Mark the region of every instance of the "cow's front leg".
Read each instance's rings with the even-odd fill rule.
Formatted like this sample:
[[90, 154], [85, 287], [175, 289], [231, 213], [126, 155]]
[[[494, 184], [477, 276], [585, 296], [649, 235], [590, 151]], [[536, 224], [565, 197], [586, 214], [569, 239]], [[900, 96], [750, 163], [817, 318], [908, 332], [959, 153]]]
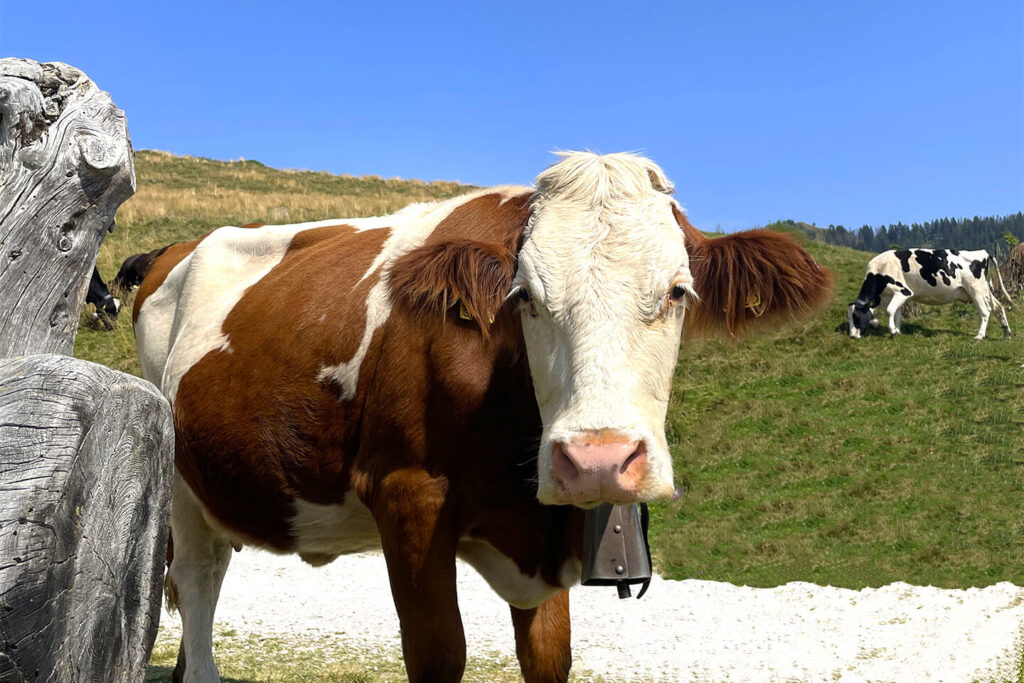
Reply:
[[465, 668], [465, 639], [457, 601], [455, 554], [456, 532], [451, 513], [444, 501], [448, 483], [442, 478], [434, 478], [421, 471], [402, 470], [388, 474], [373, 497], [372, 509], [379, 529], [394, 601], [400, 622], [404, 660], [410, 682], [459, 681]]
[[889, 325], [890, 333], [895, 336], [900, 334], [900, 326], [902, 318], [902, 307], [910, 297], [900, 292], [895, 292], [885, 307], [889, 317]]
[[515, 634], [517, 654], [525, 682], [563, 682], [567, 680], [571, 664], [569, 600], [569, 590], [564, 590], [533, 609], [520, 609], [510, 605]]

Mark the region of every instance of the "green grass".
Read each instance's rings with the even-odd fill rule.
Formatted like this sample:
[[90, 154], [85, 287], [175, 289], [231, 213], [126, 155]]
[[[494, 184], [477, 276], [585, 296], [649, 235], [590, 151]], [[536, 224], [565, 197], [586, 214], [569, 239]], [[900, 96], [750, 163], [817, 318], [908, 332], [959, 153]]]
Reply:
[[[286, 639], [239, 634], [232, 630], [218, 629], [214, 638], [214, 655], [222, 680], [229, 683], [391, 683], [407, 680], [404, 665], [396, 652], [389, 654], [378, 651], [359, 651], [329, 637]], [[469, 683], [512, 683], [522, 680], [518, 661], [495, 652], [490, 658], [468, 658], [463, 680]], [[156, 640], [144, 683], [170, 683], [176, 661], [180, 632], [162, 631]], [[585, 671], [574, 670], [569, 679], [574, 682], [605, 683], [605, 679]]]
[[[688, 491], [680, 502], [654, 506], [652, 528], [659, 569], [668, 577], [709, 579], [769, 587], [796, 580], [856, 588], [899, 581], [947, 587], [983, 586], [1002, 581], [1024, 584], [1024, 373], [1024, 344], [1015, 339], [1005, 342], [994, 318], [986, 342], [973, 341], [979, 319], [972, 306], [924, 307], [903, 325], [903, 336], [894, 339], [880, 332], [853, 341], [834, 328], [844, 319], [844, 305], [856, 296], [868, 255], [812, 242], [807, 247], [839, 276], [836, 300], [823, 316], [803, 327], [734, 344], [707, 342], [690, 344], [677, 367], [667, 426], [678, 480]], [[1018, 309], [1010, 312], [1011, 327], [1024, 335], [1024, 318]]]
[[[273, 637], [241, 636], [232, 631], [218, 630], [215, 634], [214, 654], [222, 680], [226, 683], [260, 682], [273, 683], [325, 683], [337, 681], [344, 683], [363, 683], [407, 680], [401, 660], [386, 657], [379, 653], [356, 652], [342, 648], [337, 644], [306, 640], [301, 645]], [[145, 679], [146, 683], [170, 683], [176, 661], [180, 633], [171, 634], [162, 631], [154, 647]]]

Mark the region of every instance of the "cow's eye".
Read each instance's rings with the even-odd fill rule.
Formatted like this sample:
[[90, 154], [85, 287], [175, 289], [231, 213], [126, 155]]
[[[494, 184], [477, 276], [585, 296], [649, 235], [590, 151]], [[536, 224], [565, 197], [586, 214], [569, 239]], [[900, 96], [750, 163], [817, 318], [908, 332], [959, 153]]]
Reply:
[[513, 295], [521, 301], [520, 310], [525, 312], [531, 317], [536, 317], [537, 314], [532, 295], [528, 289], [524, 286], [519, 286], [514, 290]]
[[687, 287], [681, 284], [676, 284], [672, 286], [669, 295], [674, 302], [682, 302], [690, 291]]

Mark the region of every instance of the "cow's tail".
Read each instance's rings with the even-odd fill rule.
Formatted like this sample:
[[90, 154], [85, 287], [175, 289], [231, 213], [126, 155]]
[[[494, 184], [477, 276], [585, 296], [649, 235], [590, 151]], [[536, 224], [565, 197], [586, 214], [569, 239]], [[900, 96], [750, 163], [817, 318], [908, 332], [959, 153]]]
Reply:
[[999, 286], [1001, 296], [1008, 302], [1012, 302], [1011, 296], [1005, 288], [998, 262], [994, 255], [992, 258], [992, 263], [995, 267], [995, 270]]
[[165, 603], [168, 611], [172, 612], [176, 610], [178, 605], [178, 594], [177, 587], [170, 577], [170, 568], [173, 558], [174, 550], [172, 530], [168, 529], [166, 560], [166, 570], [164, 585]]

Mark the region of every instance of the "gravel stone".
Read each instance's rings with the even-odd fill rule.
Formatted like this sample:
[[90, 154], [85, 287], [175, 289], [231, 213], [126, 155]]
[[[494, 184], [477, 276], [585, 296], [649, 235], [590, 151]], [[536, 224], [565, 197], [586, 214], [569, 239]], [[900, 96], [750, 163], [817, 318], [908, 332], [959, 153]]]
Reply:
[[[796, 582], [772, 588], [755, 588], [698, 580], [673, 581], [655, 577], [644, 599], [617, 600], [614, 588], [572, 588], [571, 601], [574, 672], [619, 681], [811, 682], [912, 681], [950, 682], [1016, 680], [1024, 638], [1024, 588], [1005, 582], [982, 588], [954, 590], [895, 583], [883, 587], [853, 590]], [[217, 628], [296, 641], [332, 644], [343, 657], [355, 650], [400, 658], [399, 626], [391, 598], [384, 558], [378, 553], [343, 556], [325, 567], [312, 568], [293, 556], [282, 556], [246, 549], [233, 555], [216, 614]], [[459, 563], [458, 591], [470, 657], [515, 657], [513, 634], [507, 607], [468, 565]], [[161, 629], [180, 633], [180, 617], [163, 612]]]

